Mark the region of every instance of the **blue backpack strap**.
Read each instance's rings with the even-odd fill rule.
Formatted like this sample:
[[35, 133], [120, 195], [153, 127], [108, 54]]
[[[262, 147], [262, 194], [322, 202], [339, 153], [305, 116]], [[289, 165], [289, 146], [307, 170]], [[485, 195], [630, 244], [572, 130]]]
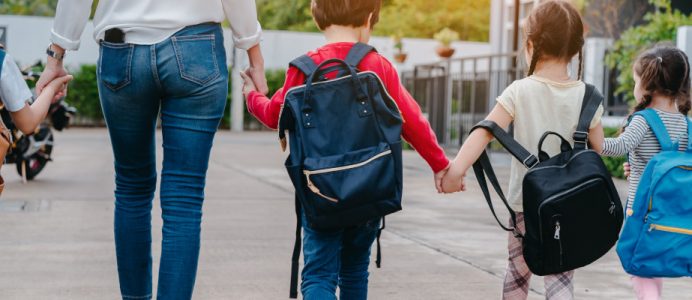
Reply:
[[663, 151], [676, 151], [676, 150], [672, 141], [663, 122], [658, 115], [655, 110], [649, 108], [635, 113], [635, 115], [639, 115], [645, 118], [647, 123], [654, 133]]
[[687, 120], [688, 122], [688, 146], [687, 150], [692, 152], [692, 118], [691, 120], [688, 116]]
[[348, 64], [356, 68], [364, 58], [371, 52], [377, 50], [372, 46], [359, 42], [354, 45], [347, 55], [344, 61]]
[[317, 70], [318, 66], [308, 55], [303, 55], [299, 57], [292, 61], [291, 61], [289, 65], [295, 67], [300, 70], [304, 75], [305, 73], [306, 78], [308, 77]]
[[5, 51], [2, 49], [4, 48], [0, 48], [0, 73], [1, 75], [1, 70], [2, 70], [5, 57]]

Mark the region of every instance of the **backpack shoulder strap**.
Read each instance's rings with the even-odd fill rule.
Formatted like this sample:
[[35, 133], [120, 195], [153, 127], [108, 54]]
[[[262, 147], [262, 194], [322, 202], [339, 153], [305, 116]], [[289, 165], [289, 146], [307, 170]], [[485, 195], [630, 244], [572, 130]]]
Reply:
[[593, 85], [585, 83], [586, 87], [579, 119], [576, 131], [573, 135], [573, 138], [575, 142], [574, 148], [577, 150], [584, 150], [587, 148], [589, 128], [592, 121], [597, 111], [603, 100], [603, 96], [599, 93]]
[[317, 70], [318, 66], [308, 55], [303, 55], [291, 61], [289, 65], [295, 67], [300, 70], [304, 75], [305, 73], [306, 78], [308, 77]]
[[[0, 50], [0, 71], [2, 70], [4, 61], [5, 59], [5, 52], [1, 47]], [[1, 71], [0, 73], [1, 75]]]
[[488, 130], [502, 145], [506, 149], [527, 168], [533, 168], [539, 161], [537, 157], [532, 154], [514, 139], [510, 134], [505, 131], [494, 122], [489, 120], [483, 120], [474, 126], [471, 131], [481, 128]]
[[653, 132], [657, 139], [663, 151], [674, 151], [676, 150], [668, 132], [663, 122], [658, 115], [655, 110], [649, 108], [635, 113], [634, 115], [638, 115], [644, 117], [647, 123]]
[[372, 46], [359, 42], [354, 45], [345, 58], [345, 62], [353, 67], [357, 67], [364, 58], [371, 52], [377, 50]]
[[691, 120], [688, 116], [687, 120], [688, 122], [688, 149], [687, 147], [688, 152], [692, 152], [692, 118]]

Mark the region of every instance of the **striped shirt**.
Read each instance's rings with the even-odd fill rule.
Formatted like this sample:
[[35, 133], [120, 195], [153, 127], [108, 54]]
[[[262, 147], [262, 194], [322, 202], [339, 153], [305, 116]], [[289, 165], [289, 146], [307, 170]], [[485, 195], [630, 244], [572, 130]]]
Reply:
[[[622, 134], [616, 138], [609, 138], [605, 139], [603, 150], [603, 155], [608, 156], [622, 156], [629, 153], [629, 161], [631, 169], [629, 180], [627, 203], [627, 209], [631, 209], [632, 203], [642, 174], [646, 166], [650, 159], [661, 151], [661, 147], [653, 132], [643, 116], [635, 115]], [[654, 109], [663, 122], [673, 142], [679, 143], [679, 150], [684, 151], [688, 145], [687, 122], [686, 116], [680, 113], [672, 113]]]

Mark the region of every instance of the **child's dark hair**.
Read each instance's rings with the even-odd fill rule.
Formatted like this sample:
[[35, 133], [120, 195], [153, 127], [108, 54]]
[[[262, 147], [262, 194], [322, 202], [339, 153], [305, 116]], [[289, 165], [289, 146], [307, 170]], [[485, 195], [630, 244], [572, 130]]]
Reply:
[[312, 0], [311, 8], [313, 16], [320, 30], [323, 30], [332, 25], [337, 25], [357, 27], [365, 25], [372, 13], [371, 28], [379, 21], [379, 14], [382, 0]]
[[581, 16], [575, 7], [571, 3], [564, 1], [554, 1], [547, 1], [537, 6], [531, 13], [524, 24], [524, 28], [526, 36], [526, 47], [530, 41], [533, 46], [533, 52], [528, 73], [528, 77], [534, 74], [538, 61], [542, 58], [547, 56], [552, 58], [563, 59], [568, 61], [572, 59], [575, 55], [579, 54], [579, 69], [578, 78], [581, 79], [583, 66], [584, 25]]
[[674, 46], [657, 46], [642, 53], [635, 62], [633, 70], [640, 78], [640, 82], [639, 86], [645, 91], [643, 99], [637, 99], [638, 103], [634, 109], [635, 112], [645, 109], [651, 104], [654, 92], [672, 98], [677, 104], [679, 111], [687, 116], [692, 105], [690, 95], [690, 67], [687, 55], [682, 51]]

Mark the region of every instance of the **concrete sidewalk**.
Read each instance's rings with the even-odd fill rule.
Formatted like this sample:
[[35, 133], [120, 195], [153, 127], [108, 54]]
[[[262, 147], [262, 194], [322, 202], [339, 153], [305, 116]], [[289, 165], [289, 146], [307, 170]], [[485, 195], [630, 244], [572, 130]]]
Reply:
[[[2, 171], [8, 185], [0, 201], [0, 299], [119, 299], [112, 228], [113, 212], [113, 178], [112, 157], [107, 132], [102, 129], [71, 129], [56, 135], [55, 159], [35, 181], [22, 185], [12, 165], [5, 166]], [[273, 133], [233, 134], [222, 131], [216, 139], [207, 181], [201, 253], [194, 299], [287, 299], [291, 251], [293, 246], [295, 220], [291, 185], [282, 166], [284, 157]], [[403, 211], [387, 218], [387, 229], [383, 234], [383, 269], [371, 268], [370, 299], [499, 299], [506, 260], [506, 234], [497, 226], [473, 179], [469, 183], [470, 192], [457, 195], [439, 195], [434, 191], [431, 173], [422, 159], [411, 151], [405, 154], [405, 199]], [[576, 272], [576, 299], [634, 299], [628, 280], [613, 252], [598, 262]], [[688, 279], [665, 280], [665, 299], [692, 299], [692, 282]], [[153, 215], [155, 275], [157, 270], [161, 236], [160, 209], [156, 198]], [[535, 278], [530, 299], [542, 299], [542, 280]], [[499, 167], [499, 174], [506, 178], [507, 170]]]

